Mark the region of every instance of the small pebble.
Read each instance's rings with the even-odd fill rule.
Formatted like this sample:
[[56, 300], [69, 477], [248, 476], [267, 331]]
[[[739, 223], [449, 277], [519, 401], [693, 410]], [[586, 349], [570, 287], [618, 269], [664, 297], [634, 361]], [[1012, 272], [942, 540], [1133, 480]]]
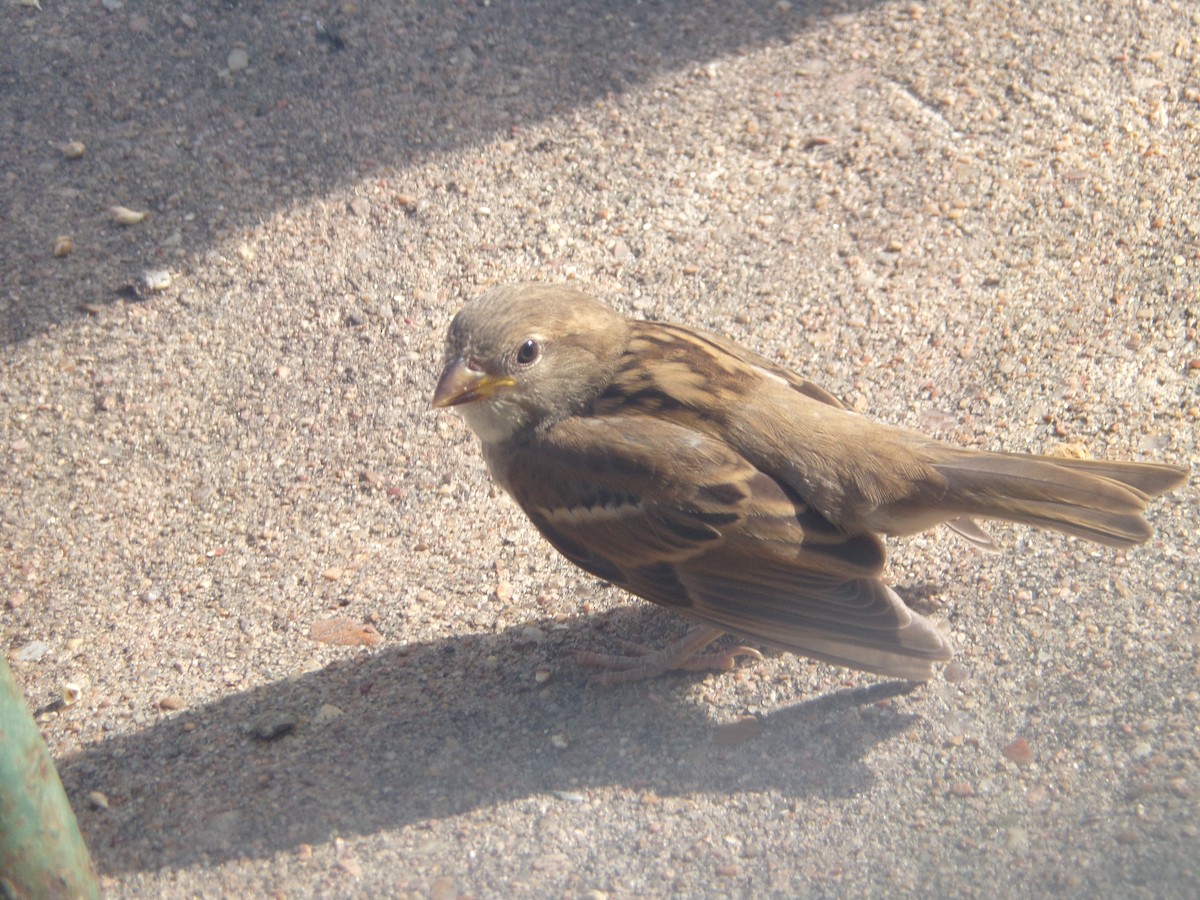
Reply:
[[40, 660], [46, 656], [50, 650], [50, 646], [47, 642], [41, 641], [33, 641], [23, 647], [14, 654], [14, 658], [18, 661], [27, 662], [35, 662]]
[[337, 646], [361, 646], [372, 647], [382, 643], [383, 637], [372, 625], [360, 623], [347, 616], [338, 616], [316, 622], [311, 627], [309, 637], [316, 641]]
[[743, 744], [760, 737], [763, 731], [761, 723], [756, 716], [746, 715], [739, 718], [735, 721], [718, 725], [713, 733], [713, 740], [715, 745], [720, 748], [734, 747]]
[[272, 712], [261, 717], [247, 727], [248, 733], [260, 741], [269, 742], [292, 733], [298, 724], [296, 718], [287, 712]]
[[230, 72], [237, 72], [245, 70], [249, 64], [249, 57], [247, 51], [242, 48], [236, 48], [230, 52], [227, 61], [227, 66]]
[[126, 226], [140, 223], [147, 217], [148, 213], [144, 211], [136, 211], [120, 205], [115, 205], [108, 208], [114, 223], [122, 226]]
[[1001, 750], [1003, 756], [1018, 765], [1027, 766], [1033, 762], [1033, 752], [1031, 747], [1027, 740], [1023, 737], [1018, 737]]
[[943, 671], [943, 677], [945, 681], [951, 684], [957, 684], [966, 681], [969, 677], [970, 673], [968, 667], [957, 661], [953, 661], [947, 665]]
[[312, 720], [314, 724], [319, 725], [326, 724], [337, 719], [344, 714], [340, 708], [332, 704], [326, 703], [321, 705]]
[[142, 273], [142, 283], [147, 290], [156, 292], [165, 290], [172, 284], [172, 274], [167, 270], [147, 270]]
[[338, 865], [352, 877], [357, 880], [363, 879], [364, 872], [360, 862], [351, 854], [348, 852], [338, 858]]
[[1018, 826], [1013, 826], [1009, 828], [1006, 841], [1006, 847], [1010, 852], [1021, 853], [1028, 851], [1029, 847], [1029, 842], [1028, 831], [1024, 827]]
[[74, 246], [73, 238], [68, 235], [61, 235], [55, 239], [53, 246], [53, 255], [60, 258], [68, 255], [73, 252]]
[[109, 809], [109, 801], [106, 795], [102, 791], [94, 790], [88, 793], [88, 800], [93, 808], [105, 810]]
[[79, 159], [86, 153], [86, 147], [82, 142], [73, 140], [68, 142], [62, 146], [62, 153], [65, 158], [70, 159]]
[[546, 636], [544, 631], [537, 626], [529, 625], [521, 628], [520, 635], [524, 641], [536, 643], [544, 640]]

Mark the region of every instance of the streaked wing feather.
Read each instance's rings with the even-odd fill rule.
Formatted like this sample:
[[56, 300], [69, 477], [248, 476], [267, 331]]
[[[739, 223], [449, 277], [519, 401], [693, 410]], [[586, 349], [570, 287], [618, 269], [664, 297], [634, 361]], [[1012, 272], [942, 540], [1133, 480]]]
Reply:
[[982, 552], [996, 554], [1000, 552], [1000, 548], [988, 532], [973, 519], [967, 516], [961, 516], [945, 522], [945, 526], [956, 533], [963, 539]]
[[693, 339], [700, 339], [724, 352], [740, 359], [769, 377], [783, 382], [797, 392], [827, 405], [844, 409], [844, 404], [833, 394], [794, 372], [773, 362], [766, 357], [739, 345], [718, 335], [684, 326], [667, 326], [679, 333], [689, 336]]
[[[548, 541], [577, 565], [632, 592], [702, 622], [786, 650], [901, 677], [929, 678], [931, 660], [949, 659], [948, 644], [928, 621], [911, 611], [878, 578], [885, 557], [881, 542], [871, 534], [847, 535], [829, 523], [796, 494], [757, 469], [722, 442], [673, 423], [641, 416], [569, 418], [503, 458], [508, 470], [497, 473]], [[513, 469], [536, 473], [536, 477], [519, 477]]]
[[[932, 662], [950, 659], [949, 643], [930, 621], [908, 609], [898, 595], [878, 578], [826, 579], [817, 574], [742, 565], [738, 570], [726, 566], [720, 551], [680, 574], [693, 603], [691, 614], [708, 624], [742, 633], [776, 647], [828, 661], [901, 677], [928, 678]], [[743, 614], [746, 608], [755, 610], [751, 621]], [[746, 578], [737, 572], [753, 571], [756, 577]]]

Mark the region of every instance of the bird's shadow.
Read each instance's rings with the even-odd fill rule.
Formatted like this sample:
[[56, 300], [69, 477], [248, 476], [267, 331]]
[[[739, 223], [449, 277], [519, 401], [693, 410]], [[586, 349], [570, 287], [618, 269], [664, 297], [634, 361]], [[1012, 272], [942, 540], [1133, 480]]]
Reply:
[[[583, 671], [564, 659], [554, 677], [540, 685], [534, 675], [537, 658], [559, 660], [590, 619], [536, 623], [549, 637], [532, 647], [528, 623], [493, 635], [473, 635], [383, 650], [171, 715], [139, 733], [108, 739], [60, 762], [60, 772], [100, 871], [110, 874], [259, 857], [345, 835], [374, 833], [538, 795], [575, 803], [591, 790], [614, 788], [656, 793], [660, 797], [770, 790], [794, 797], [850, 797], [867, 789], [874, 777], [863, 759], [873, 746], [910, 727], [914, 717], [879, 701], [910, 690], [908, 683], [892, 682], [825, 695], [764, 716], [755, 737], [728, 747], [702, 707], [681, 696], [694, 679], [674, 676], [616, 688], [590, 686]], [[93, 791], [105, 793], [107, 809], [88, 801]]]

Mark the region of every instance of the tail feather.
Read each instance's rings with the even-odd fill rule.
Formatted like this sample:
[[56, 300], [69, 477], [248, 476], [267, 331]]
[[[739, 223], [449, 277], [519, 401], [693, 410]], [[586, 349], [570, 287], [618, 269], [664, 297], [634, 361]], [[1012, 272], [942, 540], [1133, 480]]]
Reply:
[[891, 650], [846, 638], [821, 633], [798, 642], [786, 644], [766, 642], [770, 646], [825, 662], [894, 678], [901, 678], [913, 681], [929, 681], [933, 676], [935, 663], [948, 661], [953, 657], [949, 643], [944, 641], [941, 648], [935, 653], [918, 653], [913, 651]]
[[1145, 542], [1153, 533], [1142, 515], [1150, 500], [1184, 483], [1189, 470], [1165, 464], [1122, 462], [965, 451], [952, 451], [939, 455], [932, 466], [946, 481], [946, 488], [936, 505], [950, 518], [960, 516], [1005, 520], [1055, 530], [1118, 548]]

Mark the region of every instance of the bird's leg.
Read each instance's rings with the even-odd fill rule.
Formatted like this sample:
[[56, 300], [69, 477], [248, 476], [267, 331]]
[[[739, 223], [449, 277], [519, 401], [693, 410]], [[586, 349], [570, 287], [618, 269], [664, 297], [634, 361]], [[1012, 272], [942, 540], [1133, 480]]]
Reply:
[[612, 655], [581, 651], [575, 657], [581, 666], [606, 670], [595, 678], [599, 683], [607, 685], [627, 683], [659, 675], [670, 670], [707, 671], [728, 671], [733, 668], [736, 658], [745, 655], [761, 661], [764, 657], [758, 650], [745, 646], [738, 646], [724, 652], [702, 653], [706, 647], [725, 633], [721, 630], [705, 626], [696, 626], [680, 639], [659, 650], [651, 650], [641, 645], [622, 641], [622, 655]]

